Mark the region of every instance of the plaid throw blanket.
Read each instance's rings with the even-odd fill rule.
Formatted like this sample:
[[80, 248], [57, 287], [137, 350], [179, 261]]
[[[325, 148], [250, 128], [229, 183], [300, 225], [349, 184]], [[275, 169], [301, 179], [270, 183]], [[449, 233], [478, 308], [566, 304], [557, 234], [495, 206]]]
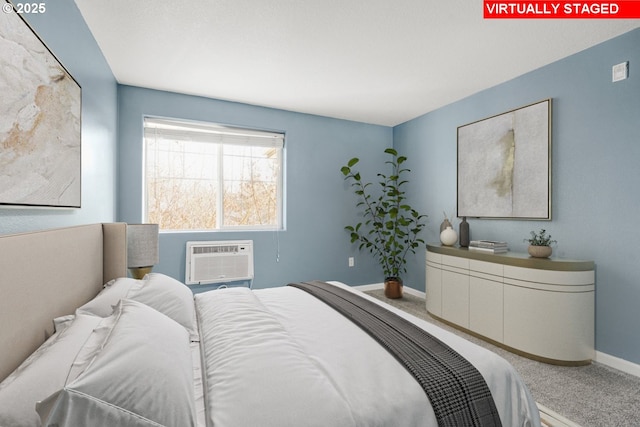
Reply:
[[294, 283], [288, 285], [304, 290], [318, 298], [354, 322], [375, 339], [397, 359], [416, 379], [425, 391], [434, 411], [440, 427], [501, 426], [501, 422], [490, 391], [483, 377], [472, 364], [447, 345], [417, 326], [383, 307], [344, 289], [319, 281]]

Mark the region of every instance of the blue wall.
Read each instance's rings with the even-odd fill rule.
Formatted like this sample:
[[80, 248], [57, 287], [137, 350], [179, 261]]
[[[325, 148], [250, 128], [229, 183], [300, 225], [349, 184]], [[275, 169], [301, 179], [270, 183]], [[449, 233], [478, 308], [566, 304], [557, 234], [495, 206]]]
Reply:
[[[443, 210], [455, 216], [456, 198], [456, 131], [459, 126], [547, 98], [553, 98], [552, 135], [552, 221], [469, 220], [472, 238], [506, 240], [513, 250], [526, 251], [524, 240], [531, 230], [546, 228], [559, 242], [553, 253], [564, 258], [595, 260], [596, 264], [596, 347], [599, 351], [640, 364], [640, 277], [638, 273], [640, 229], [636, 224], [640, 211], [640, 76], [640, 30], [634, 30], [617, 38], [415, 119], [394, 128], [394, 144], [397, 149], [410, 155], [415, 182], [421, 183], [410, 196], [417, 207], [430, 215], [431, 221], [427, 238], [431, 241], [438, 241], [437, 233]], [[624, 61], [630, 61], [630, 77], [618, 83], [611, 83], [611, 67]], [[424, 259], [420, 257], [410, 270], [411, 283], [424, 290]]]
[[[223, 124], [286, 132], [285, 147], [286, 229], [282, 231], [160, 233], [160, 263], [153, 270], [184, 280], [185, 256], [185, 243], [190, 240], [250, 239], [254, 241], [255, 288], [283, 285], [291, 281], [310, 280], [340, 280], [354, 285], [379, 282], [383, 281], [382, 273], [367, 254], [361, 254], [349, 244], [349, 235], [342, 229], [355, 217], [354, 197], [343, 180], [340, 169], [352, 156], [362, 157], [362, 171], [373, 178], [386, 159], [383, 150], [392, 145], [392, 129], [390, 128], [185, 95], [126, 86], [119, 86], [119, 95], [118, 220], [133, 223], [142, 221], [142, 132], [143, 116], [148, 115], [207, 121]], [[356, 257], [356, 267], [348, 268], [348, 256]]]
[[117, 84], [110, 69], [73, 0], [58, 0], [46, 2], [46, 13], [24, 15], [34, 30], [82, 87], [82, 190], [81, 209], [50, 209], [44, 208], [32, 209], [0, 208], [0, 234], [5, 234], [89, 223], [114, 221], [116, 212], [115, 181], [115, 164], [117, 124]]

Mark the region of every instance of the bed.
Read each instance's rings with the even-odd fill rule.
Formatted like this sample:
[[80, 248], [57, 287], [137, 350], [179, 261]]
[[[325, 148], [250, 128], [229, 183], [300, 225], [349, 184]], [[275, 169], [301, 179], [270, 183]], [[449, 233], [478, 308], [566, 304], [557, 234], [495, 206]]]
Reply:
[[[475, 421], [463, 425], [540, 426], [539, 411], [519, 375], [504, 359], [459, 337], [387, 305], [340, 282], [307, 282], [267, 289], [229, 288], [194, 295], [182, 282], [155, 272], [139, 281], [126, 277], [126, 226], [122, 224], [97, 224], [0, 238], [0, 265], [2, 272], [0, 384], [0, 426], [176, 426], [229, 427], [240, 426], [416, 426], [461, 425], [442, 416], [446, 412], [471, 414]], [[435, 339], [466, 363], [462, 369], [476, 373], [469, 391], [485, 399], [480, 406], [477, 399], [466, 407], [446, 394], [428, 395], [426, 374], [414, 375], [413, 357], [395, 355], [383, 339], [356, 322], [378, 323], [382, 317]], [[38, 256], [48, 255], [48, 261], [34, 270], [25, 254], [37, 247]], [[493, 421], [476, 414], [490, 405]], [[460, 372], [451, 372], [454, 380], [437, 381], [458, 384]], [[344, 314], [334, 301], [348, 301]], [[386, 339], [397, 340], [395, 329]]]

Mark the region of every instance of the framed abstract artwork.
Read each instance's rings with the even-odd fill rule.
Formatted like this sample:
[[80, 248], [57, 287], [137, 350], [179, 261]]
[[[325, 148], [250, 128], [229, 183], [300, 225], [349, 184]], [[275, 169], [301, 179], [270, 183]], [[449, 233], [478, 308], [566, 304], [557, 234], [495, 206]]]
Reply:
[[60, 62], [16, 11], [8, 0], [3, 0], [3, 11], [0, 15], [0, 84], [2, 95], [0, 99], [0, 205], [79, 208], [81, 204], [81, 88]]
[[462, 126], [457, 128], [457, 216], [462, 217], [546, 220], [551, 220], [551, 99], [548, 99]]

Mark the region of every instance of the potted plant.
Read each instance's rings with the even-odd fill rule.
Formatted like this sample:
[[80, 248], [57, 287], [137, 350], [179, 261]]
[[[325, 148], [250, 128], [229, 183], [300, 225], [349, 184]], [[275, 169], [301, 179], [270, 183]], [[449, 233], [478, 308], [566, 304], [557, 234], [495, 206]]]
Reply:
[[539, 233], [532, 231], [530, 233], [532, 237], [528, 239], [524, 239], [525, 242], [529, 242], [528, 252], [531, 256], [541, 258], [546, 258], [550, 256], [552, 252], [551, 244], [557, 243], [557, 240], [552, 240], [552, 236], [547, 234], [546, 229], [541, 229]]
[[371, 182], [364, 182], [360, 173], [352, 168], [359, 162], [359, 158], [352, 158], [341, 170], [346, 181], [350, 181], [359, 200], [356, 206], [362, 209], [363, 221], [344, 227], [350, 233], [351, 243], [360, 242], [358, 250], [367, 249], [379, 262], [385, 276], [385, 295], [389, 298], [402, 298], [402, 283], [401, 274], [405, 273], [408, 252], [415, 253], [417, 248], [425, 242], [418, 236], [425, 226], [426, 215], [421, 215], [407, 203], [403, 186], [408, 182], [404, 176], [411, 170], [401, 167], [408, 157], [398, 155], [396, 150], [389, 148], [384, 151], [392, 157], [384, 163], [391, 167], [390, 175], [378, 173], [379, 195], [374, 195]]

